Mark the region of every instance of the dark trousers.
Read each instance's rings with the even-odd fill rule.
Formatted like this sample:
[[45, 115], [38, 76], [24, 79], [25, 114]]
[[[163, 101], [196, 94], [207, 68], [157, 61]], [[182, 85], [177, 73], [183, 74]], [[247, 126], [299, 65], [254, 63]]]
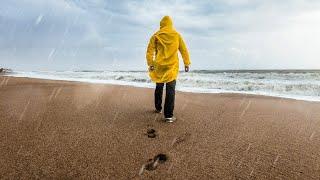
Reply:
[[[170, 118], [173, 116], [175, 97], [175, 92], [176, 80], [173, 80], [173, 81], [166, 83], [166, 93], [164, 109], [164, 114], [165, 118]], [[156, 87], [154, 96], [155, 98], [155, 108], [158, 110], [162, 110], [162, 99], [164, 83], [156, 83]]]

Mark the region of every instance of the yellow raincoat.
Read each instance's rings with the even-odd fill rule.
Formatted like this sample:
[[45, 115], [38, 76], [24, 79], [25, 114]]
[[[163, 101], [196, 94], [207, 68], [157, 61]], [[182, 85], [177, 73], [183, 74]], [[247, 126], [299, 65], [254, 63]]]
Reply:
[[160, 23], [160, 30], [153, 35], [150, 40], [147, 50], [146, 57], [148, 66], [152, 66], [155, 68], [152, 70], [149, 69], [149, 75], [154, 82], [161, 83], [165, 83], [170, 82], [176, 79], [178, 75], [179, 68], [178, 49], [182, 55], [183, 61], [185, 66], [189, 66], [191, 64], [188, 51], [184, 42], [180, 34], [173, 29], [172, 21], [169, 16], [165, 16]]

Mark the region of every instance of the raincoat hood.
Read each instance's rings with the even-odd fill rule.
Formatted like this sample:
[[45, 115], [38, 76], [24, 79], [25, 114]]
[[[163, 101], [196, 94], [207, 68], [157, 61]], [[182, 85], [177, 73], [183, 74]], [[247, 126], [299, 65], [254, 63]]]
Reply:
[[164, 50], [163, 53], [164, 53], [164, 57], [168, 57], [170, 53], [168, 49], [176, 49], [168, 47], [171, 46], [174, 44], [178, 45], [177, 44], [177, 38], [176, 38], [178, 34], [173, 28], [173, 24], [171, 18], [168, 16], [164, 16], [162, 20], [160, 22], [160, 29], [156, 34], [155, 32], [155, 36], [159, 44], [161, 44]]
[[163, 27], [172, 28], [173, 26], [173, 24], [171, 18], [168, 16], [167, 16], [163, 17], [163, 18], [160, 22], [160, 29], [165, 28]]
[[173, 24], [171, 18], [168, 16], [164, 16], [160, 23], [160, 28], [151, 38], [148, 47], [146, 55], [147, 62], [149, 66], [153, 66], [153, 70], [149, 70], [149, 75], [154, 82], [161, 83], [171, 82], [177, 78], [179, 67], [178, 50], [180, 51], [184, 61], [185, 66], [191, 63], [189, 59], [189, 55], [185, 44], [182, 38], [178, 32], [173, 29]]

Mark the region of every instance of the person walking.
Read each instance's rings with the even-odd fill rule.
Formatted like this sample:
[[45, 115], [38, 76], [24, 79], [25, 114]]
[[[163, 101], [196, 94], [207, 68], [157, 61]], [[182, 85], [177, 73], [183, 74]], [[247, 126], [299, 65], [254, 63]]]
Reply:
[[162, 102], [163, 88], [166, 83], [166, 94], [164, 108], [164, 114], [166, 122], [174, 122], [177, 118], [173, 115], [175, 99], [175, 90], [177, 75], [178, 77], [179, 67], [178, 50], [180, 51], [185, 67], [185, 71], [188, 72], [189, 70], [189, 65], [191, 64], [189, 54], [187, 48], [183, 39], [179, 33], [173, 29], [173, 24], [171, 18], [168, 16], [164, 16], [160, 23], [160, 30], [155, 33], [151, 38], [147, 50], [146, 55], [147, 63], [149, 67], [149, 75], [152, 81], [156, 83], [156, 88], [154, 94], [155, 112], [162, 113]]

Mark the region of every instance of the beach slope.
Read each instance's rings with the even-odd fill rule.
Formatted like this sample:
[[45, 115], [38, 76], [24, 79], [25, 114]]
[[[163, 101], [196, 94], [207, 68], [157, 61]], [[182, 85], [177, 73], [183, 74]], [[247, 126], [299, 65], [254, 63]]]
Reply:
[[[271, 97], [235, 94], [202, 94], [177, 92], [176, 97], [175, 115], [179, 119], [174, 123], [168, 124], [163, 121], [163, 114], [153, 113], [153, 89], [114, 85], [84, 83], [8, 77], [0, 76], [0, 179], [210, 179], [320, 179], [319, 163], [320, 147], [320, 103]], [[154, 157], [159, 154], [164, 154], [167, 158], [158, 159]], [[148, 137], [147, 131], [153, 129], [153, 136]]]

